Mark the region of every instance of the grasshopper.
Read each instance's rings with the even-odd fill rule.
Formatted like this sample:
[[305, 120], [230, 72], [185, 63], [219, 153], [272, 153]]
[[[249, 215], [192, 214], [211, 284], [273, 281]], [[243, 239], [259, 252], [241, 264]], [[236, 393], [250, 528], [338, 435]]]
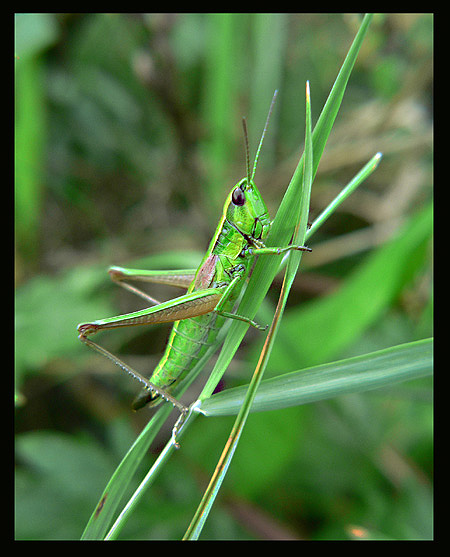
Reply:
[[[276, 96], [275, 91], [251, 171], [246, 123], [243, 119], [247, 167], [247, 176], [239, 181], [227, 196], [218, 226], [198, 269], [167, 271], [129, 269], [113, 266], [108, 271], [113, 281], [156, 305], [142, 310], [78, 325], [79, 339], [86, 344], [111, 360], [144, 384], [144, 388], [132, 404], [133, 409], [137, 410], [147, 405], [156, 407], [163, 399], [172, 403], [184, 415], [188, 411], [171, 393], [185, 379], [216, 338], [226, 319], [239, 319], [260, 330], [266, 330], [251, 319], [233, 312], [233, 308], [257, 255], [279, 255], [291, 250], [312, 251], [306, 246], [290, 245], [283, 247], [268, 247], [263, 243], [269, 232], [271, 223], [265, 203], [254, 181], [258, 159]], [[105, 329], [168, 322], [174, 322], [165, 351], [159, 363], [148, 380], [113, 354], [91, 340], [88, 336]], [[187, 294], [159, 304], [143, 291], [129, 284], [129, 280], [165, 284], [187, 288]]]

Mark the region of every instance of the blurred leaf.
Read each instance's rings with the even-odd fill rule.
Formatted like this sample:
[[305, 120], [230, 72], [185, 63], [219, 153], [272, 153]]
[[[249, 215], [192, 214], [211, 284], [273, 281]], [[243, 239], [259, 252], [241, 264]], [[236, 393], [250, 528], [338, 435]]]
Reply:
[[15, 86], [15, 221], [16, 241], [19, 249], [24, 249], [26, 254], [33, 259], [37, 245], [38, 231], [44, 173], [45, 150], [47, 137], [46, 130], [45, 75], [44, 64], [38, 55], [57, 39], [57, 28], [53, 14], [15, 14], [16, 79]]
[[99, 288], [106, 279], [104, 269], [81, 267], [55, 277], [41, 276], [18, 288], [16, 295], [15, 317], [16, 337], [16, 372], [19, 377], [26, 371], [33, 371], [47, 364], [55, 357], [66, 357], [80, 348], [76, 329], [77, 323], [100, 316], [112, 315], [114, 311], [111, 301]]
[[46, 13], [24, 13], [22, 14], [15, 14], [15, 53], [19, 60], [23, 61], [27, 58], [38, 54], [48, 47], [57, 39], [59, 32], [56, 20], [54, 14]]
[[26, 61], [21, 61], [16, 73], [15, 163], [15, 219], [16, 241], [19, 248], [23, 248], [28, 256], [33, 258], [37, 243], [37, 233], [40, 215], [43, 179], [43, 158], [46, 140], [45, 109], [43, 90], [44, 77], [42, 63], [37, 59], [30, 59]]
[[82, 535], [82, 539], [87, 540], [99, 540], [104, 539], [107, 532], [110, 527], [117, 509], [139, 465], [145, 456], [151, 443], [154, 439], [157, 432], [162, 423], [166, 420], [168, 415], [172, 409], [169, 404], [159, 409], [158, 413], [153, 416], [141, 433], [131, 446], [114, 472], [105, 487], [102, 494], [85, 527]]
[[79, 539], [89, 506], [93, 504], [96, 495], [112, 470], [112, 459], [95, 440], [85, 436], [75, 437], [57, 432], [36, 431], [20, 435], [16, 441], [17, 458], [23, 465], [16, 475], [16, 539]]

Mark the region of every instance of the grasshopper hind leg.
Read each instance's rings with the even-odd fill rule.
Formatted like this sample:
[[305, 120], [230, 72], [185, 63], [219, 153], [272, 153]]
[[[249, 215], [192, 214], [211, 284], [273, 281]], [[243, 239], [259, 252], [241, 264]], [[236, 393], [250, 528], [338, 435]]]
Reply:
[[165, 400], [169, 402], [183, 414], [187, 412], [187, 407], [182, 404], [177, 400], [166, 390], [155, 385], [130, 366], [114, 355], [106, 349], [86, 337], [88, 333], [93, 333], [93, 324], [80, 324], [78, 327], [79, 339], [84, 343], [106, 357], [144, 385], [145, 389], [141, 395], [139, 395], [135, 401], [136, 407], [133, 403], [133, 409], [137, 410], [145, 406], [144, 400], [149, 401], [154, 401], [152, 406], [157, 405], [161, 400]]

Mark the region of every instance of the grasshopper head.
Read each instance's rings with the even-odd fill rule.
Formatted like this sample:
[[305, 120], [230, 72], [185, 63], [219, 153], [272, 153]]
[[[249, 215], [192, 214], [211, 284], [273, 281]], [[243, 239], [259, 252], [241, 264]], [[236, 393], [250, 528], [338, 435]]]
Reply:
[[245, 178], [238, 182], [230, 194], [225, 207], [227, 221], [245, 236], [251, 237], [255, 239], [263, 239], [267, 236], [270, 226], [270, 220], [266, 206], [259, 191], [253, 181]]

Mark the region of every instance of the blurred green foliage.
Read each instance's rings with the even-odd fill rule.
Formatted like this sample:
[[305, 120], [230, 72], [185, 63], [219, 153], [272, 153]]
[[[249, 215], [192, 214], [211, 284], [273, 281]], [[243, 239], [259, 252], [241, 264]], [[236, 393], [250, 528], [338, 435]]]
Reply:
[[[195, 267], [216, 225], [225, 195], [246, 170], [240, 118], [247, 116], [252, 153], [256, 147], [274, 89], [281, 91], [255, 177], [273, 216], [298, 159], [304, 130], [304, 82], [310, 79], [314, 122], [358, 27], [356, 14], [75, 14], [16, 14], [16, 370], [17, 406], [16, 538], [21, 539], [78, 539], [106, 483], [148, 416], [129, 412], [129, 405], [136, 387], [113, 367], [77, 342], [76, 323], [140, 308], [140, 301], [110, 285], [105, 270], [111, 264], [160, 268]], [[304, 258], [270, 365], [276, 373], [432, 336], [431, 194], [432, 78], [432, 16], [428, 14], [375, 15], [357, 62], [312, 190], [312, 215], [316, 215], [377, 150], [385, 155], [379, 168], [314, 237], [313, 253]], [[348, 539], [352, 527], [361, 526], [382, 538], [431, 539], [432, 423], [430, 380], [422, 380], [364, 394], [340, 397], [332, 401], [251, 416], [221, 494], [203, 532], [203, 538], [228, 539]], [[122, 536], [135, 539], [173, 539], [183, 534], [229, 432], [230, 418], [199, 419]], [[101, 341], [149, 374], [165, 343], [167, 328], [151, 327], [104, 336]], [[261, 338], [250, 332], [226, 380], [230, 384], [247, 382]], [[269, 299], [258, 320], [268, 322], [272, 304]]]

